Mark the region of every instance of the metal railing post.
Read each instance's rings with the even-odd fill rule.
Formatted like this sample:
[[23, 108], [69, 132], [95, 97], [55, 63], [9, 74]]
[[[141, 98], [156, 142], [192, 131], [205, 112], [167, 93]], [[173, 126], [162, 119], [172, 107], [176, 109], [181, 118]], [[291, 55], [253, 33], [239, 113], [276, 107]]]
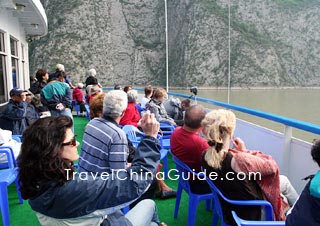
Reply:
[[291, 150], [292, 132], [292, 127], [290, 126], [285, 125], [284, 132], [284, 144], [283, 161], [283, 166], [286, 166], [281, 173], [287, 175], [289, 178], [290, 174], [289, 169], [290, 160]]

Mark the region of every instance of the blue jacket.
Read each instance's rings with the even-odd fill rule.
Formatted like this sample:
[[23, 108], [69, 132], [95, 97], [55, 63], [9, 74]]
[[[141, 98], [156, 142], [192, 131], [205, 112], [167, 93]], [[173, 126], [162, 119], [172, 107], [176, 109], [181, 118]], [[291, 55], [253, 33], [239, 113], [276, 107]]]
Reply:
[[[36, 212], [41, 225], [93, 225], [132, 226], [122, 213], [120, 209], [130, 204], [145, 192], [150, 185], [160, 159], [160, 146], [158, 140], [152, 137], [145, 137], [139, 145], [131, 167], [126, 170], [118, 171], [105, 178], [98, 176], [95, 178], [88, 173], [77, 174], [75, 178], [60, 186], [55, 182], [51, 182], [41, 189], [40, 194], [36, 197], [29, 200], [30, 207]], [[142, 173], [143, 178], [136, 175]], [[134, 173], [130, 179], [130, 172]]]
[[26, 109], [27, 105], [25, 101], [19, 102], [13, 101], [11, 98], [8, 103], [5, 105], [0, 113], [0, 128], [12, 131], [12, 134], [15, 134], [22, 135], [22, 134], [26, 128], [27, 124], [26, 123]]
[[299, 198], [293, 207], [290, 214], [286, 217], [286, 226], [302, 226], [304, 225], [309, 226], [313, 226], [320, 225], [320, 192], [319, 194], [320, 186], [319, 180], [320, 176], [320, 171], [315, 176], [305, 187]]

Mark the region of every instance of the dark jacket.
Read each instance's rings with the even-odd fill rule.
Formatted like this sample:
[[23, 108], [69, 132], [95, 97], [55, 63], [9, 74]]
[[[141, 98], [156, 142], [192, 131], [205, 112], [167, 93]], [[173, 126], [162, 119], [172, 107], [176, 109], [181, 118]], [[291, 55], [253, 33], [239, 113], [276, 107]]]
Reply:
[[42, 89], [48, 84], [44, 82], [40, 82], [38, 81], [34, 83], [33, 83], [30, 88], [29, 90], [34, 94], [40, 94]]
[[0, 113], [0, 128], [12, 131], [12, 134], [22, 135], [22, 134], [26, 128], [27, 124], [26, 123], [26, 106], [27, 106], [26, 102], [22, 101], [23, 102], [17, 102], [10, 99], [8, 103], [3, 107], [1, 112]]
[[36, 120], [40, 118], [40, 113], [38, 108], [32, 103], [28, 103], [27, 105], [26, 112], [26, 117], [27, 125], [29, 126], [33, 124]]
[[[318, 193], [317, 197], [311, 194], [311, 187], [312, 181], [316, 179], [314, 177], [305, 187], [299, 198], [294, 205], [292, 209], [290, 214], [287, 216], [286, 221], [286, 226], [302, 226], [304, 225], [309, 226], [313, 226], [320, 225], [320, 213], [319, 215], [320, 207], [320, 194]], [[320, 185], [318, 182], [317, 187], [318, 185], [318, 192], [319, 190]], [[319, 179], [320, 173], [319, 172], [318, 175], [319, 173], [318, 177]]]
[[[41, 225], [64, 225], [63, 223], [67, 222], [71, 225], [100, 225], [102, 222], [104, 226], [110, 225], [115, 226], [132, 226], [132, 224], [125, 218], [120, 209], [130, 204], [147, 190], [151, 183], [160, 159], [160, 146], [158, 140], [152, 137], [145, 137], [139, 145], [131, 167], [126, 170], [118, 171], [108, 177], [103, 178], [98, 176], [94, 179], [89, 172], [87, 179], [83, 179], [83, 174], [80, 179], [78, 174], [73, 179], [61, 186], [54, 182], [49, 183], [45, 186], [37, 197], [28, 200], [32, 209], [36, 211]], [[134, 175], [144, 175], [142, 178]], [[130, 171], [133, 175], [130, 179]]]
[[87, 87], [89, 85], [97, 85], [98, 83], [97, 78], [91, 75], [89, 76], [88, 76], [85, 82], [85, 86]]

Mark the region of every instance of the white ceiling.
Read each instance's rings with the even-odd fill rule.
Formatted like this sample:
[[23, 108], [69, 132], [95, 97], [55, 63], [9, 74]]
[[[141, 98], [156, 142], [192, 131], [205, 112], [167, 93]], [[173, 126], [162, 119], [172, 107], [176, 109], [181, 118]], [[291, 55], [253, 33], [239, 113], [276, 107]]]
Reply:
[[[25, 30], [26, 34], [26, 35], [33, 36], [42, 36], [46, 34], [47, 32], [47, 18], [43, 7], [40, 1], [41, 0], [0, 0], [0, 7], [4, 7], [8, 10], [11, 10], [13, 15], [14, 16], [18, 18], [21, 25]], [[20, 4], [25, 6], [23, 10], [24, 11], [20, 11], [14, 8], [16, 4]]]

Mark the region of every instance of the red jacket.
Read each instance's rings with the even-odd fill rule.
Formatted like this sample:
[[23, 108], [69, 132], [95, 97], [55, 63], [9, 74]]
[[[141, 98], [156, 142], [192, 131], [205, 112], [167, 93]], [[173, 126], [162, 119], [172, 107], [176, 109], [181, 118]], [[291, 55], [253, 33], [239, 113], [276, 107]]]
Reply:
[[83, 102], [83, 95], [82, 90], [77, 87], [73, 89], [73, 94], [72, 92], [73, 100], [74, 100], [78, 102]]
[[120, 121], [119, 125], [132, 125], [138, 127], [138, 123], [140, 119], [140, 115], [135, 104], [131, 102], [132, 103], [128, 103], [128, 105], [124, 114]]

